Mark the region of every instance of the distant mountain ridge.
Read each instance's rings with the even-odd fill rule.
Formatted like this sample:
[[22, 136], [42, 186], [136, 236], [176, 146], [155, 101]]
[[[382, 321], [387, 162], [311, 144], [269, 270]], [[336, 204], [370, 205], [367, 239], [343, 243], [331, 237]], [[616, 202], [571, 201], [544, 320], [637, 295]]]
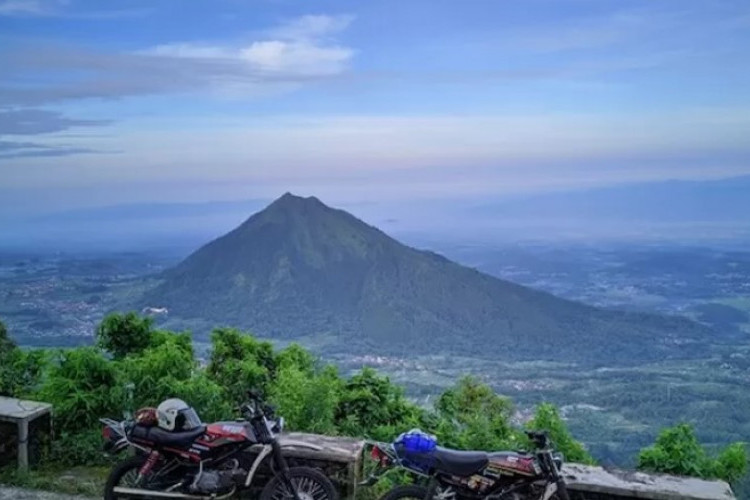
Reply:
[[750, 175], [725, 179], [696, 181], [677, 180], [627, 184], [579, 190], [537, 194], [490, 202], [482, 202], [474, 206], [473, 212], [477, 214], [489, 212], [504, 216], [570, 218], [585, 220], [626, 221], [673, 222], [736, 221], [750, 221]]
[[436, 253], [409, 248], [344, 211], [330, 208], [314, 197], [303, 198], [287, 193], [228, 233], [202, 247], [163, 275], [164, 281], [141, 299], [139, 306], [168, 306], [171, 316], [242, 327], [262, 335], [287, 339], [316, 337], [328, 339], [328, 348], [344, 351], [419, 354], [449, 353], [512, 360], [542, 359], [588, 363], [626, 363], [670, 357], [689, 357], [698, 353], [703, 340], [714, 334], [707, 327], [679, 318], [603, 310], [569, 301], [487, 275], [452, 262]]

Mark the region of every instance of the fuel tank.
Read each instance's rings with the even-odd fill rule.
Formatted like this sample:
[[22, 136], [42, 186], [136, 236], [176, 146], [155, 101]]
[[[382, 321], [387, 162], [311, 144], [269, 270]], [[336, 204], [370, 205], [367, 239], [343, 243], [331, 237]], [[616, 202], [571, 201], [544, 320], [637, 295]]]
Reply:
[[510, 475], [535, 476], [541, 474], [541, 469], [534, 455], [518, 452], [511, 452], [504, 451], [489, 454], [489, 462], [486, 468], [483, 472], [483, 475], [491, 477], [498, 477], [504, 475]]
[[229, 444], [234, 444], [246, 442], [252, 443], [256, 441], [251, 425], [247, 422], [241, 421], [226, 421], [222, 422], [216, 422], [208, 425], [205, 434], [196, 441], [197, 444], [211, 448], [219, 447]]

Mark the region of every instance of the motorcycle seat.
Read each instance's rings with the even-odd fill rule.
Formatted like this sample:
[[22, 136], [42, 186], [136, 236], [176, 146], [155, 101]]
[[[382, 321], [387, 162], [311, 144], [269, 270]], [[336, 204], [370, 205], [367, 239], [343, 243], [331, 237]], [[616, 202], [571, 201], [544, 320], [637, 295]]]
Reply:
[[190, 446], [194, 440], [204, 434], [206, 430], [206, 426], [200, 426], [192, 430], [179, 432], [171, 432], [155, 426], [148, 426], [136, 425], [132, 430], [130, 434], [130, 438], [150, 442], [164, 446], [173, 446], [182, 448]]
[[489, 463], [489, 457], [487, 453], [474, 451], [459, 451], [440, 447], [436, 447], [433, 453], [434, 461], [434, 468], [443, 472], [458, 476], [469, 476], [483, 469]]

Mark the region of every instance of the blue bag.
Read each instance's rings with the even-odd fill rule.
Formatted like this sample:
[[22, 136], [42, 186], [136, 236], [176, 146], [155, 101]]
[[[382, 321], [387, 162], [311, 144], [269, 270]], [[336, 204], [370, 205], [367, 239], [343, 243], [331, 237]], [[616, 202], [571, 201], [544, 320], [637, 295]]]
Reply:
[[400, 461], [401, 465], [416, 472], [424, 474], [428, 474], [434, 463], [434, 457], [432, 453], [437, 445], [437, 440], [435, 436], [426, 433], [418, 429], [413, 429], [398, 436], [393, 443], [393, 447]]
[[417, 428], [401, 434], [393, 443], [402, 445], [405, 451], [415, 453], [426, 453], [434, 450], [437, 445], [437, 440], [435, 436], [426, 433]]

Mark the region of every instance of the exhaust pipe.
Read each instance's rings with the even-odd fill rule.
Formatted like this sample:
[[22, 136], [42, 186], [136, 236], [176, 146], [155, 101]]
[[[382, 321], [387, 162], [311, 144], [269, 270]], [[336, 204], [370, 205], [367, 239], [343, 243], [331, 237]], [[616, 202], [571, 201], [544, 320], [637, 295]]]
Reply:
[[235, 493], [235, 489], [226, 494], [220, 496], [212, 495], [208, 496], [202, 495], [193, 495], [181, 493], [150, 490], [134, 488], [121, 487], [114, 487], [113, 492], [124, 495], [133, 496], [173, 499], [192, 500], [222, 500], [230, 498]]

